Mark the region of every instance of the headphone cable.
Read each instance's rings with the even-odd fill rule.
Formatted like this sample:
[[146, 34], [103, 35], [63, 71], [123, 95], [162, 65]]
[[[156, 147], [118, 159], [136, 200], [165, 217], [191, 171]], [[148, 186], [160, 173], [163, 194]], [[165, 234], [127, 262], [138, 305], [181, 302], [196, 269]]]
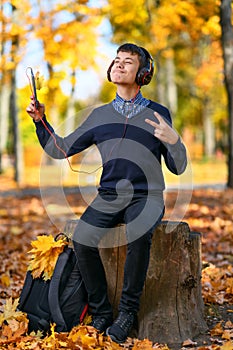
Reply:
[[[53, 140], [55, 146], [64, 156], [64, 157], [68, 163], [69, 167], [72, 171], [77, 173], [90, 175], [96, 172], [100, 169], [104, 167], [110, 159], [112, 153], [114, 149], [122, 140], [125, 136], [127, 127], [128, 119], [127, 115], [125, 118], [123, 133], [121, 137], [112, 147], [110, 151], [106, 161], [94, 170], [92, 171], [88, 171], [80, 170], [73, 168], [73, 167], [65, 150], [59, 146], [53, 132], [49, 129], [39, 111], [36, 107], [36, 102], [38, 102], [35, 97], [33, 90], [32, 83], [30, 77], [28, 76], [27, 69], [31, 69], [32, 70], [29, 66], [26, 70], [26, 75], [28, 79], [29, 83], [30, 90], [32, 94], [33, 98], [34, 106], [34, 111], [39, 118], [47, 132], [49, 133]], [[131, 103], [135, 103], [134, 102], [138, 93], [140, 89], [140, 86], [138, 86], [137, 90], [134, 96], [131, 100]]]

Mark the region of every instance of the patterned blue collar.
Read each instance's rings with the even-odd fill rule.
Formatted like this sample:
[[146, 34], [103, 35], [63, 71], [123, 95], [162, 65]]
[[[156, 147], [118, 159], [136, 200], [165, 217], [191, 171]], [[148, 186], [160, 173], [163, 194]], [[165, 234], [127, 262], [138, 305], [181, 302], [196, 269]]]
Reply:
[[139, 91], [137, 95], [133, 99], [129, 100], [125, 100], [122, 98], [117, 94], [116, 93], [116, 97], [112, 102], [112, 104], [115, 110], [124, 116], [128, 118], [130, 118], [134, 116], [146, 108], [150, 102], [151, 101], [143, 97], [140, 91]]

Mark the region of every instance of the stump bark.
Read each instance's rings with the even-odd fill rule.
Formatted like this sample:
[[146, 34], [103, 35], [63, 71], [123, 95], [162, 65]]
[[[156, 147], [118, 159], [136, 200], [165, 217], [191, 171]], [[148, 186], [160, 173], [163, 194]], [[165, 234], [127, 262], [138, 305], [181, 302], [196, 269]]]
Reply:
[[[152, 241], [150, 261], [144, 288], [141, 298], [140, 309], [138, 316], [138, 334], [135, 335], [140, 339], [147, 338], [154, 342], [165, 343], [171, 348], [175, 349], [181, 345], [185, 340], [189, 339], [193, 340], [206, 332], [207, 326], [204, 317], [204, 305], [202, 297], [201, 284], [201, 234], [196, 232], [191, 232], [187, 223], [167, 222], [163, 221], [155, 230]], [[124, 265], [126, 254], [126, 246], [117, 246], [117, 241], [114, 248], [101, 248], [100, 253], [105, 268], [109, 291], [109, 298], [116, 316], [123, 282]], [[117, 240], [123, 241], [125, 234], [125, 225], [116, 227], [115, 236]], [[103, 246], [110, 246], [103, 243]]]

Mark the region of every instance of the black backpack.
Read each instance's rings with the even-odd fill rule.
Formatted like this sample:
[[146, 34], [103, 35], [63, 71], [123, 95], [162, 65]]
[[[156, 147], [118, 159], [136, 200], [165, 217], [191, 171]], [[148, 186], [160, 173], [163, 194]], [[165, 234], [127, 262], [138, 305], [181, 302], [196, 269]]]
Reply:
[[87, 294], [78, 266], [74, 250], [70, 247], [66, 246], [63, 252], [59, 255], [52, 278], [44, 282], [43, 278], [38, 278], [34, 279], [29, 271], [27, 272], [23, 288], [20, 297], [18, 308], [21, 311], [26, 313], [29, 320], [28, 332], [41, 330], [44, 334], [50, 330], [50, 325], [54, 323], [56, 324], [55, 330], [58, 332], [68, 332], [75, 326], [82, 323], [88, 309], [87, 298]]

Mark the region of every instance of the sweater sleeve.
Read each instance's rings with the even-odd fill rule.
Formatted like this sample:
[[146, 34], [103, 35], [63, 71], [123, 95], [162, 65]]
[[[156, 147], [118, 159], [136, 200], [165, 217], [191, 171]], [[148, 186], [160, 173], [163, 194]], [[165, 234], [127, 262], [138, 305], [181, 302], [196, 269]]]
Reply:
[[167, 168], [173, 173], [177, 175], [178, 175], [182, 174], [185, 170], [187, 165], [187, 158], [186, 149], [184, 145], [181, 141], [180, 136], [176, 144], [172, 145], [165, 143], [162, 146], [162, 152]]
[[43, 120], [35, 123], [37, 136], [39, 141], [41, 145], [48, 155], [56, 159], [63, 159], [71, 156], [80, 152], [84, 150], [90, 146], [94, 143], [93, 129], [91, 125], [90, 117], [79, 127], [73, 132], [66, 137], [62, 137], [56, 134], [53, 128], [44, 116]]
[[[161, 141], [161, 152], [164, 158], [167, 168], [173, 173], [177, 175], [178, 175], [182, 174], [185, 170], [187, 165], [187, 158], [186, 149], [183, 143], [182, 142], [180, 136], [178, 140], [175, 145], [173, 145], [166, 143], [162, 143]], [[172, 119], [169, 110], [165, 107], [158, 104], [154, 104], [154, 108], [153, 109], [162, 115], [167, 123], [172, 127]]]

